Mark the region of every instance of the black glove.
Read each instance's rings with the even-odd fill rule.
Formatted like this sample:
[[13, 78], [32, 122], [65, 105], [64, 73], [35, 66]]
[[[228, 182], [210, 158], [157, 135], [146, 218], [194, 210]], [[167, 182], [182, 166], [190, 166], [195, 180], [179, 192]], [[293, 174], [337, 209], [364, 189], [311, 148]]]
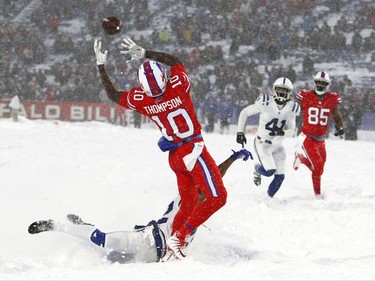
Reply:
[[243, 145], [247, 143], [247, 140], [243, 132], [238, 132], [237, 135], [237, 140], [236, 138], [237, 143], [241, 144]]
[[279, 136], [284, 136], [285, 135], [285, 131], [281, 128], [278, 128], [276, 131], [276, 135]]
[[270, 132], [269, 135], [272, 136], [283, 136], [285, 135], [285, 131], [281, 128], [276, 128], [274, 132]]
[[344, 132], [343, 128], [336, 128], [336, 132], [334, 132], [334, 136], [340, 136], [344, 134]]

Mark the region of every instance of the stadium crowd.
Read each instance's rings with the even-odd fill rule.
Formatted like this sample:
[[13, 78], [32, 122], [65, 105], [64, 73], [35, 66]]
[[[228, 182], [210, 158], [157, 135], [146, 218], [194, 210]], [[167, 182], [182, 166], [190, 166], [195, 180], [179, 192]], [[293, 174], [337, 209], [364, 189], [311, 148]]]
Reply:
[[[108, 0], [60, 0], [56, 1], [38, 0], [9, 1], [1, 1], [0, 22], [0, 49], [2, 53], [0, 61], [0, 99], [8, 98], [17, 93], [24, 100], [85, 102], [109, 102], [101, 87], [96, 70], [93, 42], [95, 37], [101, 37], [104, 44], [112, 54], [108, 69], [116, 79], [116, 87], [129, 90], [135, 83], [134, 69], [136, 64], [126, 64], [119, 54], [118, 47], [123, 37], [130, 36], [139, 44], [154, 49], [162, 48], [175, 53], [185, 62], [193, 82], [192, 95], [200, 118], [206, 125], [206, 132], [212, 132], [215, 124], [219, 119], [222, 133], [230, 123], [235, 124], [242, 108], [253, 102], [260, 93], [267, 91], [277, 77], [286, 76], [295, 84], [295, 92], [308, 86], [314, 73], [321, 70], [329, 71], [316, 66], [333, 65], [349, 65], [354, 70], [360, 67], [370, 73], [375, 70], [375, 3], [371, 1], [340, 0], [270, 1], [220, 0], [216, 1], [200, 0], [173, 1], [169, 0], [154, 1]], [[353, 79], [344, 72], [334, 76], [331, 90], [339, 92], [343, 98], [343, 108], [346, 125], [357, 128], [365, 111], [375, 112], [375, 94], [372, 84], [375, 80], [367, 77]], [[101, 19], [109, 15], [119, 16], [124, 22], [124, 29], [121, 36], [106, 36], [101, 29]], [[13, 20], [32, 3], [35, 7], [30, 15], [19, 20]], [[347, 136], [356, 140], [356, 134], [352, 133]]]

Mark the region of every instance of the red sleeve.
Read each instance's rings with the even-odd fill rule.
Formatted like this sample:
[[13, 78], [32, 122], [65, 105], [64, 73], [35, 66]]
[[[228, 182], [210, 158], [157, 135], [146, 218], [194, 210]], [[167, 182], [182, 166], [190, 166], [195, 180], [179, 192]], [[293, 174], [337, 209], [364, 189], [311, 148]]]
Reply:
[[305, 90], [301, 90], [297, 95], [296, 97], [299, 102], [299, 103], [302, 107], [304, 103], [304, 99], [305, 97], [307, 92]]
[[148, 97], [144, 94], [144, 93], [141, 87], [134, 87], [136, 88], [132, 88], [129, 92], [127, 91], [122, 92], [120, 97], [119, 104], [121, 106], [131, 110], [135, 110], [141, 106], [142, 106], [142, 101]]
[[332, 92], [331, 91], [330, 96], [329, 103], [331, 108], [333, 109], [334, 108], [339, 104], [341, 103], [341, 98], [338, 93]]
[[128, 102], [129, 94], [129, 92], [125, 91], [126, 92], [122, 92], [119, 100], [119, 105], [125, 108], [130, 109], [131, 109]]
[[[191, 82], [186, 69], [184, 65], [182, 64], [177, 64], [179, 65], [172, 66], [170, 72], [171, 72], [170, 77], [171, 83], [174, 84], [174, 81], [180, 80], [182, 84], [178, 86], [184, 89], [185, 93], [189, 91], [191, 86]], [[178, 79], [174, 78], [174, 76], [178, 76]]]

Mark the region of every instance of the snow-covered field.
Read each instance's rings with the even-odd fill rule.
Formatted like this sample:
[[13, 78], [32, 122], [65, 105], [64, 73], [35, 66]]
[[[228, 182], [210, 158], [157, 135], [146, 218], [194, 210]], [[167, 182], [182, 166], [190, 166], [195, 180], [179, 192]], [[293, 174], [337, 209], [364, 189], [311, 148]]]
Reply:
[[[236, 161], [228, 171], [224, 179], [229, 195], [227, 204], [205, 223], [199, 230], [194, 241], [188, 249], [188, 257], [182, 261], [146, 264], [111, 264], [106, 260], [103, 250], [88, 243], [62, 233], [48, 232], [37, 235], [28, 235], [27, 228], [34, 220], [47, 219], [64, 220], [67, 213], [79, 214], [83, 219], [94, 223], [103, 231], [130, 230], [136, 224], [143, 224], [160, 217], [177, 192], [175, 177], [168, 165], [167, 154], [160, 151], [156, 143], [161, 134], [153, 128], [133, 129], [96, 122], [70, 123], [38, 120], [32, 121], [22, 118], [20, 123], [15, 123], [7, 119], [0, 120], [0, 174], [1, 188], [0, 205], [1, 223], [0, 280], [94, 280], [250, 280], [318, 280], [356, 280], [375, 279], [375, 184], [373, 178], [375, 142], [369, 140], [372, 136], [361, 132], [359, 141], [346, 141], [332, 137], [326, 141], [328, 157], [322, 183], [326, 200], [315, 200], [309, 172], [304, 166], [297, 171], [292, 170], [293, 138], [284, 141], [288, 152], [286, 180], [273, 200], [266, 197], [266, 188], [270, 179], [264, 178], [261, 188], [253, 185], [252, 178], [254, 161]], [[216, 134], [204, 134], [206, 145], [218, 164], [231, 154], [231, 149], [240, 149], [233, 135]]]

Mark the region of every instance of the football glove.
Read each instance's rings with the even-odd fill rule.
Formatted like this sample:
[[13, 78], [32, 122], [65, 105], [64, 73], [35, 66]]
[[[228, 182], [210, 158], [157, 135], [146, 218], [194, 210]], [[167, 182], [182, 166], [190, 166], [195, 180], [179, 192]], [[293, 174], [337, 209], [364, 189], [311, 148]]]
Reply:
[[285, 131], [281, 128], [276, 128], [274, 131], [269, 133], [270, 136], [283, 136], [285, 135]]
[[106, 49], [103, 53], [101, 50], [101, 41], [98, 41], [96, 38], [94, 44], [94, 49], [96, 57], [97, 65], [102, 65], [106, 64], [107, 60], [108, 51]]
[[241, 144], [243, 145], [247, 143], [247, 140], [243, 132], [237, 132], [237, 140], [236, 138], [237, 143]]
[[344, 132], [343, 128], [336, 128], [336, 131], [334, 132], [334, 136], [341, 136], [345, 133]]
[[285, 131], [281, 128], [280, 128], [276, 131], [276, 135], [279, 136], [284, 136], [285, 135]]
[[168, 141], [163, 135], [158, 141], [158, 145], [160, 149], [164, 152], [166, 151], [170, 151], [175, 149], [178, 148], [178, 145], [173, 143], [174, 142]]
[[242, 150], [236, 151], [232, 150], [233, 152], [233, 154], [231, 156], [234, 161], [238, 159], [244, 158], [243, 159], [243, 161], [247, 161], [250, 157], [252, 161], [253, 159], [253, 157], [250, 151], [249, 151], [244, 148]]
[[121, 54], [130, 55], [131, 59], [126, 61], [126, 62], [130, 62], [132, 60], [137, 59], [141, 59], [145, 57], [146, 50], [131, 40], [133, 39], [128, 38], [124, 38], [123, 41], [125, 43], [121, 43], [121, 47], [125, 49], [125, 50], [120, 51]]

